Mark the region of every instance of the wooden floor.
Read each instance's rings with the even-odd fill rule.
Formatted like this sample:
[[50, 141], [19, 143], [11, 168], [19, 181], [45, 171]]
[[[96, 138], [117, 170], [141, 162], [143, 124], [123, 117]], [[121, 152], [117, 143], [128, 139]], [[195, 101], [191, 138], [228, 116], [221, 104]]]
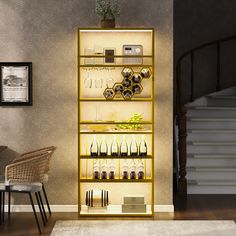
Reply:
[[[236, 221], [236, 195], [189, 195], [186, 200], [175, 198], [175, 213], [156, 213], [154, 219], [155, 220], [232, 220]], [[10, 223], [6, 218], [5, 224], [0, 226], [0, 236], [6, 236], [10, 235], [13, 236], [19, 236], [38, 235], [37, 228], [34, 221], [33, 213], [12, 213]], [[53, 213], [46, 227], [42, 227], [43, 235], [50, 235], [54, 225], [57, 220], [77, 220], [78, 218], [77, 213]], [[101, 219], [114, 220], [127, 220], [132, 218], [105, 218], [105, 217]], [[153, 218], [134, 218], [137, 220], [153, 220]], [[89, 219], [97, 220], [99, 218], [89, 218]], [[87, 220], [88, 218], [82, 218], [81, 220]]]

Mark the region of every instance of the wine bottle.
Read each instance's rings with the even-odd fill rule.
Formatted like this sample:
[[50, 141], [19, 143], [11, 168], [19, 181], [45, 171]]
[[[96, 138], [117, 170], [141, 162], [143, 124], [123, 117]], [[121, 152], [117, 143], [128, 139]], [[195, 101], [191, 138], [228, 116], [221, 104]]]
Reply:
[[139, 148], [139, 155], [140, 157], [144, 157], [147, 156], [147, 144], [146, 144], [144, 135], [142, 135], [141, 140], [141, 142]]
[[101, 165], [101, 179], [107, 179], [107, 160], [103, 159]]
[[134, 160], [132, 160], [130, 166], [130, 179], [136, 179], [136, 166]]
[[99, 179], [100, 177], [99, 165], [99, 161], [97, 160], [95, 160], [93, 168], [93, 173], [94, 179]]
[[109, 168], [109, 179], [115, 179], [115, 167], [114, 160], [111, 159], [110, 161]]
[[102, 157], [106, 157], [108, 153], [108, 149], [105, 137], [105, 135], [102, 136], [102, 141], [100, 147], [100, 156]]
[[125, 135], [123, 135], [123, 136], [120, 148], [120, 156], [123, 157], [127, 157], [128, 155], [128, 148], [127, 143], [125, 137]]
[[111, 145], [111, 156], [114, 157], [118, 157], [119, 155], [119, 147], [116, 139], [116, 135], [113, 136], [113, 141]]
[[137, 157], [138, 155], [138, 147], [135, 137], [135, 135], [132, 135], [132, 140], [130, 146], [130, 156], [133, 157]]
[[98, 143], [96, 139], [96, 135], [94, 135], [93, 138], [93, 140], [90, 146], [90, 156], [93, 157], [97, 157], [99, 152], [98, 149]]
[[138, 173], [138, 179], [144, 179], [144, 165], [142, 160], [143, 159], [139, 160], [137, 167]]
[[122, 178], [124, 179], [128, 179], [128, 167], [129, 169], [128, 163], [126, 159], [124, 159], [122, 167]]

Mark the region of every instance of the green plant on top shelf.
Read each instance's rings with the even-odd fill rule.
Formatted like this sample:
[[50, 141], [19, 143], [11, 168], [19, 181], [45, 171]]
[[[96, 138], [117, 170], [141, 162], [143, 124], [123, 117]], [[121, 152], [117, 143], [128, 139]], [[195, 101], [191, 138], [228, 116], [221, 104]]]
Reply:
[[142, 129], [143, 127], [143, 125], [141, 124], [131, 124], [134, 123], [141, 123], [143, 120], [142, 114], [138, 113], [134, 113], [127, 121], [127, 123], [132, 123], [130, 124], [117, 124], [117, 127], [120, 129], [126, 129], [135, 130]]
[[101, 17], [101, 26], [104, 28], [114, 28], [115, 26], [115, 18], [119, 16], [120, 14], [120, 10], [118, 4], [116, 0], [97, 0], [96, 3], [95, 11], [97, 15]]

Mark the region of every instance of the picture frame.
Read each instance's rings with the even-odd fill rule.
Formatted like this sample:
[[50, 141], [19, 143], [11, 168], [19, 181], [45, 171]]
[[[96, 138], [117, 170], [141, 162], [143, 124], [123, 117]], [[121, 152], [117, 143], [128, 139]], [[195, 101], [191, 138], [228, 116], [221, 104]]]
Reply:
[[0, 62], [0, 106], [31, 106], [32, 104], [32, 62]]
[[115, 64], [115, 56], [114, 58], [116, 51], [116, 49], [114, 48], [104, 48], [104, 64], [111, 64], [111, 65]]

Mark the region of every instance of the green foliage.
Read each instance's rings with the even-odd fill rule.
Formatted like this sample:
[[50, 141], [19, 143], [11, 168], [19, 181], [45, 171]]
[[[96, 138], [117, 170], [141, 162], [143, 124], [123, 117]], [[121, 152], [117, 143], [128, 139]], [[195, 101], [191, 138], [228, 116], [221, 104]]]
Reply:
[[[141, 124], [117, 124], [117, 127], [120, 129], [127, 129], [134, 130], [141, 129], [142, 127], [142, 125]], [[143, 120], [142, 114], [138, 113], [134, 113], [132, 117], [127, 120], [128, 123], [130, 122], [131, 123], [141, 123]]]
[[118, 4], [116, 0], [96, 0], [96, 6], [95, 11], [102, 19], [103, 20], [114, 20], [115, 18], [116, 17], [120, 15], [120, 10]]

